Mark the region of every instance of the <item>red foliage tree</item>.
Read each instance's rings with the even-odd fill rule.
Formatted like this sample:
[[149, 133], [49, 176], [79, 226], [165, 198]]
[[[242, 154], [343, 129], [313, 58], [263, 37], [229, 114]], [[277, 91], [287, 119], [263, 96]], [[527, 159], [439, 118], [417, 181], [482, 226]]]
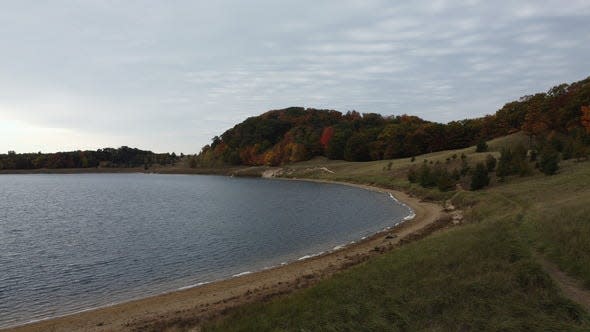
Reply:
[[329, 126], [331, 127], [325, 127], [323, 130], [320, 140], [320, 142], [324, 149], [327, 148], [328, 145], [334, 134], [334, 130], [333, 127]]

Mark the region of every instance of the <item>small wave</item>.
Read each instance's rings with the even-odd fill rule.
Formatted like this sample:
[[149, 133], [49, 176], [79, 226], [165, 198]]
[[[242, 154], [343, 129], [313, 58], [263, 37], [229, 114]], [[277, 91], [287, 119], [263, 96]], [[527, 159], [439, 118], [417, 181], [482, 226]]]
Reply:
[[246, 272], [242, 272], [234, 275], [231, 277], [238, 277], [250, 274], [253, 272], [250, 271], [244, 271]]
[[405, 203], [401, 202], [390, 193], [388, 193], [389, 197], [399, 204], [403, 206], [408, 209], [409, 213], [406, 217], [404, 217], [400, 223], [404, 223], [402, 222], [407, 221], [414, 219], [416, 216], [416, 215], [413, 209]]
[[345, 248], [346, 245], [339, 245], [335, 246], [332, 250], [337, 251], [335, 250], [339, 250]]
[[416, 214], [412, 211], [409, 215], [403, 218], [403, 221], [408, 221], [414, 219], [416, 216]]
[[184, 290], [193, 288], [198, 287], [209, 283], [211, 282], [200, 282], [195, 284], [194, 284], [178, 288], [178, 290]]
[[305, 255], [297, 259], [299, 261], [307, 259], [314, 257], [320, 256], [321, 255], [325, 253], [323, 251], [315, 254]]
[[390, 193], [388, 193], [389, 197], [395, 201], [398, 202], [400, 201], [396, 198]]

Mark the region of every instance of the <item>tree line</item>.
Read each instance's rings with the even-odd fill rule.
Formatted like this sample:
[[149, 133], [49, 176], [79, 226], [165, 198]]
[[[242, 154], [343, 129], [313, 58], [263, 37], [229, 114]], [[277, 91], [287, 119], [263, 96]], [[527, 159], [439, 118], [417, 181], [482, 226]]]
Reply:
[[31, 169], [38, 169], [45, 168], [49, 169], [68, 168], [83, 168], [106, 167], [141, 167], [148, 168], [155, 164], [162, 165], [167, 165], [174, 164], [179, 158], [173, 153], [159, 153], [123, 146], [119, 148], [109, 148], [99, 149], [95, 151], [91, 150], [50, 153], [18, 153], [9, 150], [7, 154], [0, 154], [0, 170]]
[[204, 146], [196, 159], [197, 166], [213, 166], [225, 164], [238, 165], [277, 165], [306, 160], [317, 156], [350, 161], [366, 161], [407, 157], [437, 151], [463, 148], [487, 140], [523, 130], [530, 138], [531, 142], [554, 137], [568, 137], [562, 141], [569, 147], [590, 144], [590, 77], [571, 84], [561, 84], [550, 89], [546, 92], [526, 96], [506, 104], [494, 114], [478, 118], [455, 121], [444, 124], [427, 121], [415, 116], [406, 115], [390, 116], [352, 111], [343, 114], [337, 111], [297, 107], [270, 111], [256, 117], [251, 117], [218, 136], [214, 137], [211, 144]]

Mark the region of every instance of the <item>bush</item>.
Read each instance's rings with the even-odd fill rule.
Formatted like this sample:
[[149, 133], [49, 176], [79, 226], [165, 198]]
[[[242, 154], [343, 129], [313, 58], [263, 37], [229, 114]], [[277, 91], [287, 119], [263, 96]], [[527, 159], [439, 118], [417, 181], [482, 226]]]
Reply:
[[408, 176], [408, 181], [411, 183], [416, 183], [418, 178], [418, 175], [414, 167], [412, 167], [408, 172], [407, 178]]
[[539, 164], [539, 168], [544, 174], [548, 175], [552, 175], [556, 173], [559, 167], [559, 153], [551, 147], [546, 147], [542, 152], [540, 157]]
[[573, 157], [574, 149], [574, 145], [572, 141], [569, 141], [565, 146], [562, 152], [562, 159], [564, 160], [568, 160], [572, 158]]
[[460, 172], [461, 176], [465, 176], [469, 173], [470, 169], [470, 167], [466, 159], [462, 159], [461, 165], [461, 169]]
[[488, 151], [488, 147], [487, 143], [483, 140], [481, 140], [477, 143], [476, 148], [476, 152], [484, 152]]
[[489, 154], [486, 157], [486, 165], [488, 172], [493, 172], [496, 167], [497, 161], [495, 157], [493, 155]]
[[446, 169], [442, 169], [438, 174], [437, 179], [437, 186], [440, 191], [447, 191], [451, 190], [455, 187], [455, 183], [451, 176]]
[[427, 164], [423, 164], [420, 169], [419, 173], [418, 174], [418, 180], [421, 186], [426, 188], [430, 188], [435, 186], [436, 184], [436, 179], [431, 169], [430, 168]]
[[496, 173], [499, 177], [506, 177], [504, 176], [519, 174], [517, 175], [523, 176], [530, 175], [532, 172], [531, 166], [529, 164], [526, 157], [527, 151], [523, 146], [519, 145], [513, 150], [506, 148], [502, 149], [500, 159], [497, 166]]
[[489, 185], [490, 180], [486, 166], [482, 163], [478, 163], [473, 174], [470, 187], [471, 187], [471, 190], [477, 190]]

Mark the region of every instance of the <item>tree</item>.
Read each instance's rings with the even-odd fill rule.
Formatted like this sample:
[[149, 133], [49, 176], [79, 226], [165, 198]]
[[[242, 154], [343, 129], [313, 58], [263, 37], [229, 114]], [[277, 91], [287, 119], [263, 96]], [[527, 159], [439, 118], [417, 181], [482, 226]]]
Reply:
[[547, 175], [551, 175], [555, 174], [559, 167], [559, 153], [551, 147], [546, 146], [541, 153], [539, 163], [539, 168], [543, 173]]
[[581, 161], [588, 158], [588, 148], [580, 141], [582, 140], [576, 140], [573, 144], [573, 148], [572, 155], [577, 161]]
[[585, 128], [587, 133], [590, 134], [590, 106], [582, 106], [581, 109], [582, 116], [581, 117], [581, 123], [584, 128]]
[[355, 134], [349, 138], [346, 144], [344, 152], [344, 159], [350, 161], [369, 161], [370, 159], [368, 144], [370, 141], [368, 136], [361, 133], [357, 133], [359, 134]]
[[196, 168], [197, 166], [197, 160], [196, 156], [192, 156], [191, 158], [190, 156], [189, 163], [189, 167], [192, 168]]
[[323, 148], [326, 149], [327, 149], [328, 145], [330, 142], [330, 141], [334, 135], [334, 128], [330, 126], [331, 127], [325, 127], [322, 132], [321, 139], [320, 137], [320, 142]]
[[490, 179], [488, 175], [488, 171], [486, 167], [483, 163], [477, 163], [474, 173], [471, 180], [471, 184], [470, 186], [471, 190], [478, 190], [485, 187], [485, 186], [489, 185]]
[[484, 152], [488, 151], [488, 147], [487, 143], [483, 140], [481, 140], [477, 143], [476, 148], [476, 152]]
[[488, 172], [492, 172], [495, 169], [497, 162], [496, 158], [493, 155], [489, 154], [486, 157], [486, 165]]
[[408, 172], [407, 177], [409, 182], [412, 183], [416, 183], [418, 179], [418, 174], [415, 168], [413, 166]]
[[421, 186], [427, 188], [434, 187], [436, 184], [436, 179], [432, 171], [428, 165], [428, 164], [424, 163], [421, 167], [419, 172], [418, 175], [418, 180]]
[[451, 190], [455, 187], [455, 183], [446, 168], [443, 168], [438, 172], [437, 177], [437, 186], [440, 191], [447, 191]]

